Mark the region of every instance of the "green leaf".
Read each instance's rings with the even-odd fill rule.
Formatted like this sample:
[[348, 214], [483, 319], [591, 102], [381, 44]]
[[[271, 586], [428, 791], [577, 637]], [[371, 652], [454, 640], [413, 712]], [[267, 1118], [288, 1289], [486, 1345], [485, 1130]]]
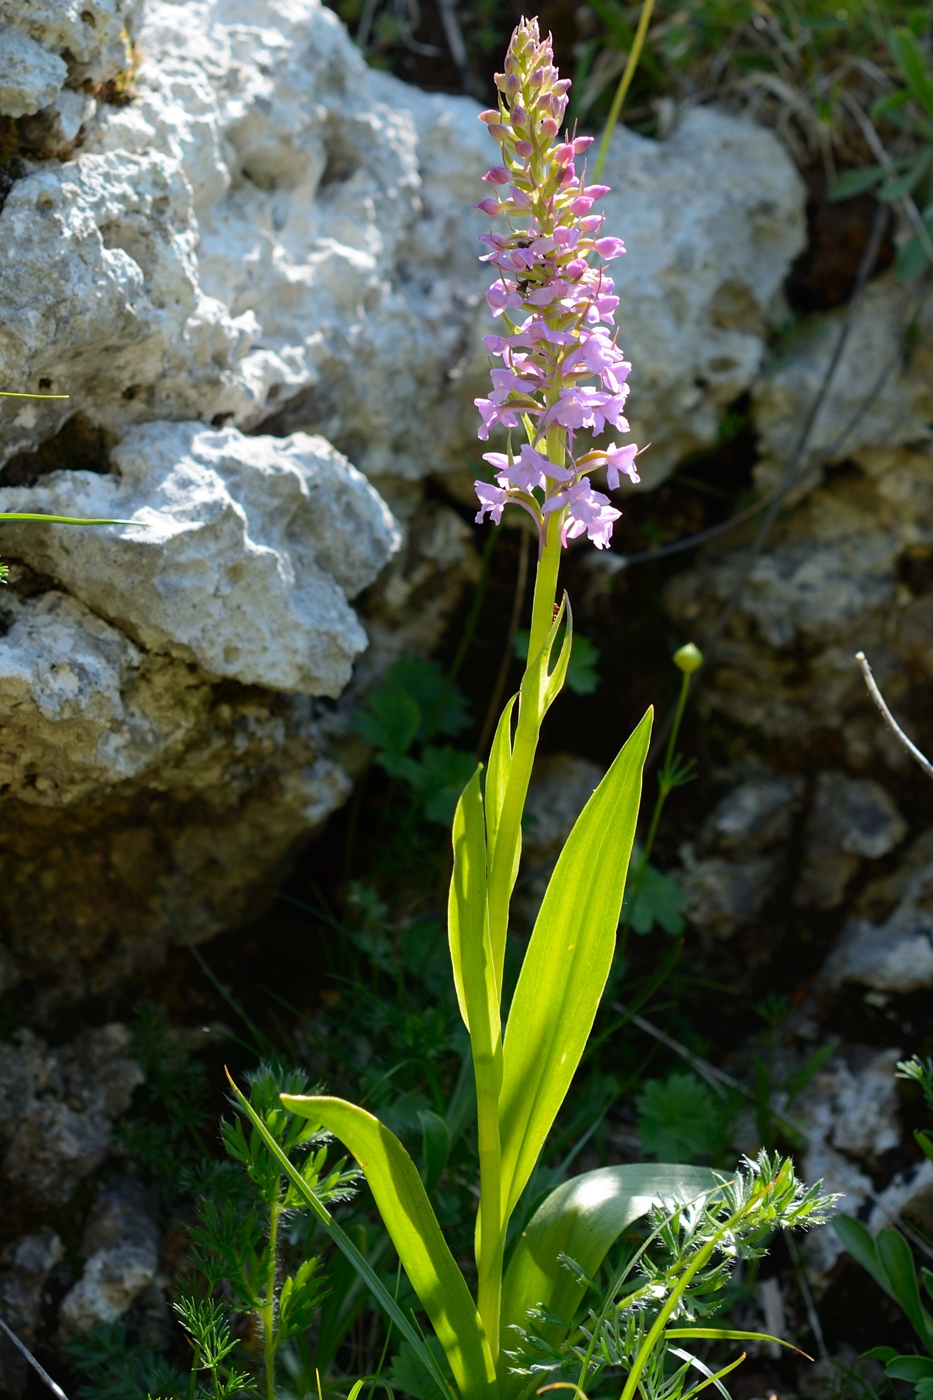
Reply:
[[[393, 1387], [416, 1400], [436, 1400], [436, 1388], [429, 1373], [418, 1355], [408, 1343], [403, 1342], [392, 1360], [389, 1377]], [[429, 1338], [427, 1344], [434, 1354], [438, 1364], [446, 1369], [446, 1358], [436, 1338]]]
[[241, 1110], [250, 1120], [270, 1150], [278, 1159], [284, 1171], [297, 1191], [307, 1202], [335, 1244], [366, 1284], [379, 1306], [421, 1356], [422, 1361], [432, 1373], [444, 1400], [448, 1400], [448, 1390], [443, 1376], [411, 1320], [399, 1306], [354, 1242], [333, 1218], [271, 1134], [249, 1101], [228, 1073], [228, 1079]]
[[888, 1346], [876, 1346], [863, 1353], [862, 1356], [868, 1359], [874, 1359], [884, 1364], [896, 1358], [899, 1354], [895, 1348]]
[[[600, 678], [597, 667], [601, 653], [589, 639], [574, 633], [565, 683], [568, 690], [575, 694], [583, 696], [593, 693], [598, 687]], [[522, 660], [527, 660], [530, 636], [528, 629], [519, 629], [516, 633], [513, 646], [516, 657]]]
[[912, 94], [924, 109], [928, 116], [933, 117], [933, 81], [926, 70], [923, 54], [915, 36], [909, 29], [900, 28], [893, 31], [889, 38], [889, 44], [894, 57]]
[[684, 911], [686, 906], [686, 897], [676, 881], [649, 863], [645, 867], [630, 913], [628, 909], [632, 891], [627, 889], [623, 917], [628, 913], [628, 923], [636, 934], [644, 935], [650, 932], [656, 924], [673, 936], [681, 934], [685, 927]]
[[349, 1148], [365, 1174], [377, 1206], [406, 1273], [442, 1345], [463, 1400], [496, 1400], [495, 1368], [474, 1301], [446, 1243], [414, 1163], [397, 1138], [380, 1121], [361, 1108], [340, 1099], [323, 1096], [284, 1096], [282, 1102], [292, 1111], [319, 1122]]
[[714, 1157], [723, 1147], [724, 1126], [722, 1107], [713, 1096], [709, 1088], [692, 1073], [674, 1071], [665, 1080], [655, 1079], [647, 1081], [636, 1100], [640, 1118], [638, 1131], [645, 1155], [658, 1161], [685, 1160], [694, 1161]]
[[637, 816], [652, 716], [649, 710], [581, 812], [555, 866], [530, 940], [513, 999], [503, 1050], [503, 1081], [500, 1102], [502, 1158], [503, 1224], [507, 1221], [529, 1177], [573, 1077], [587, 1041], [610, 968]]
[[[137, 520], [128, 520], [104, 518], [78, 518], [37, 513], [0, 512], [0, 524], [4, 521], [30, 521], [40, 523], [51, 523], [84, 526], [97, 526], [118, 524], [123, 525], [133, 525], [142, 528], [148, 528], [147, 522]], [[21, 397], [69, 397], [67, 396], [52, 396], [25, 395]]]
[[533, 1215], [515, 1247], [503, 1284], [500, 1343], [503, 1350], [510, 1345], [509, 1328], [526, 1325], [528, 1309], [539, 1306], [568, 1324], [546, 1323], [542, 1330], [551, 1345], [559, 1345], [576, 1316], [586, 1288], [560, 1261], [562, 1256], [572, 1258], [587, 1274], [595, 1274], [615, 1240], [634, 1222], [664, 1200], [690, 1201], [716, 1187], [717, 1181], [710, 1169], [700, 1167], [644, 1164], [627, 1164], [589, 1171], [562, 1184], [551, 1193]]
[[[487, 849], [490, 862], [495, 845], [499, 822], [507, 788], [512, 757], [512, 716], [518, 697], [516, 693], [507, 703], [499, 720], [491, 748], [484, 791]], [[518, 857], [517, 853], [513, 882], [517, 871]]]
[[849, 1216], [840, 1214], [831, 1221], [831, 1226], [844, 1247], [873, 1278], [889, 1296], [894, 1297], [890, 1281], [884, 1268], [879, 1259], [875, 1239], [863, 1224]]
[[438, 662], [420, 657], [402, 657], [386, 671], [383, 682], [409, 695], [418, 705], [423, 717], [423, 724], [418, 737], [429, 740], [434, 734], [456, 735], [469, 725], [469, 714], [465, 697], [459, 687], [448, 679]]
[[933, 1334], [929, 1317], [923, 1306], [914, 1261], [908, 1244], [899, 1231], [893, 1228], [881, 1230], [875, 1240], [878, 1259], [890, 1282], [892, 1293], [927, 1348], [933, 1349]]
[[899, 1355], [888, 1362], [885, 1369], [888, 1377], [915, 1383], [920, 1381], [933, 1379], [933, 1358], [916, 1355]]
[[490, 947], [486, 891], [486, 870], [485, 819], [480, 784], [480, 772], [477, 768], [458, 802], [454, 818], [452, 837], [454, 861], [448, 903], [448, 932], [454, 983], [461, 1014], [468, 1031], [476, 1023], [476, 1038], [491, 1040], [493, 1025], [499, 1022], [499, 990]]
[[933, 1161], [933, 1134], [928, 1130], [915, 1130], [914, 1135], [915, 1140], [923, 1153], [929, 1160]]
[[414, 741], [421, 723], [421, 711], [416, 701], [404, 691], [385, 686], [377, 686], [369, 695], [366, 709], [355, 712], [351, 721], [353, 729], [368, 743], [388, 756], [400, 756], [406, 753]]
[[429, 1196], [433, 1194], [446, 1168], [450, 1149], [450, 1135], [445, 1120], [431, 1110], [419, 1110], [417, 1116], [422, 1128], [422, 1145], [424, 1164], [424, 1179], [425, 1189]]
[[880, 182], [886, 172], [882, 165], [872, 165], [846, 171], [831, 183], [827, 191], [828, 200], [838, 202], [865, 192]]
[[[929, 264], [929, 259], [925, 248], [919, 236], [915, 233], [899, 251], [895, 260], [895, 271], [898, 278], [902, 281], [911, 281], [921, 274]], [[928, 233], [933, 238], [933, 218], [924, 220]]]
[[475, 765], [473, 753], [447, 745], [441, 746], [425, 745], [419, 762], [411, 762], [410, 770], [403, 774], [422, 803], [426, 819], [449, 828], [457, 801]]
[[758, 1332], [724, 1328], [682, 1327], [665, 1329], [665, 1338], [680, 1339], [692, 1339], [720, 1341], [756, 1341], [772, 1343], [797, 1352], [802, 1355], [807, 1355], [787, 1340], [771, 1335]]
[[885, 202], [894, 202], [901, 199], [915, 188], [926, 174], [933, 156], [933, 151], [927, 149], [919, 154], [904, 173], [897, 177], [884, 183], [878, 190], [878, 198]]

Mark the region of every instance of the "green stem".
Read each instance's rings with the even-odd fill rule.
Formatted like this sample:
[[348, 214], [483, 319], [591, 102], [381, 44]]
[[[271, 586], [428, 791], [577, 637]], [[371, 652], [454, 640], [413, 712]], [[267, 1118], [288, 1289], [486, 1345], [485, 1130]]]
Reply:
[[[661, 1309], [655, 1322], [645, 1338], [634, 1360], [631, 1371], [619, 1400], [631, 1400], [639, 1388], [641, 1376], [647, 1362], [696, 1273], [705, 1266], [722, 1238], [732, 1230], [748, 1209], [747, 1205], [733, 1214], [698, 1252], [693, 1261], [684, 1272]], [[768, 1188], [764, 1188], [759, 1194], [763, 1196]]]
[[[490, 938], [498, 985], [501, 990], [510, 899], [516, 874], [521, 838], [521, 823], [543, 715], [539, 695], [531, 693], [530, 686], [521, 696], [507, 787], [491, 859], [488, 882], [488, 899]], [[560, 512], [554, 512], [548, 519], [545, 537], [539, 556], [535, 584], [527, 669], [542, 650], [552, 624], [562, 547]]]
[[266, 1292], [266, 1300], [262, 1309], [265, 1382], [267, 1400], [275, 1400], [275, 1291], [277, 1268], [277, 1236], [280, 1212], [279, 1195], [279, 1179], [276, 1190], [276, 1197], [270, 1204], [269, 1246], [270, 1262], [270, 1270]]
[[643, 0], [642, 8], [632, 47], [608, 115], [593, 176], [594, 181], [598, 181], [604, 165], [613, 131], [619, 119], [621, 111], [639, 61], [646, 36], [653, 8], [653, 0]]
[[620, 923], [621, 936], [618, 950], [619, 956], [624, 956], [631, 917], [640, 894], [666, 800], [675, 785], [671, 780], [675, 748], [690, 689], [690, 674], [683, 673], [680, 692], [666, 750], [664, 764], [658, 778], [658, 792], [642, 852]]

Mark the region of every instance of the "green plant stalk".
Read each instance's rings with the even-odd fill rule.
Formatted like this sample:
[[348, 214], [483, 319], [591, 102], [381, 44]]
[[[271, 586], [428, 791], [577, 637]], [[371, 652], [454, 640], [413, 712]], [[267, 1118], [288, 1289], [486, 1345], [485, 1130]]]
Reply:
[[600, 148], [593, 174], [594, 181], [598, 181], [605, 162], [612, 134], [621, 114], [622, 108], [639, 61], [652, 14], [654, 0], [643, 0], [642, 8], [632, 46], [609, 112], [601, 141]]
[[277, 1241], [279, 1221], [281, 1210], [277, 1180], [276, 1197], [270, 1202], [269, 1215], [269, 1276], [267, 1283], [265, 1303], [262, 1310], [264, 1367], [265, 1371], [265, 1384], [267, 1400], [275, 1400], [275, 1356], [276, 1350], [275, 1327], [275, 1287], [277, 1267]]
[[[477, 1256], [478, 1285], [477, 1306], [494, 1360], [498, 1364], [503, 1261], [507, 1218], [502, 1194], [499, 1095], [502, 1079], [501, 1022], [495, 1044], [489, 1043], [487, 1034], [477, 1026], [470, 1026], [472, 1056], [476, 1086], [480, 1187]], [[521, 696], [507, 790], [489, 867], [487, 901], [491, 947], [500, 1002], [509, 911], [522, 818], [543, 716], [540, 689], [535, 695], [529, 686]], [[550, 516], [539, 554], [533, 600], [529, 663], [545, 646], [552, 623], [562, 547], [559, 511]]]
[[772, 1182], [754, 1194], [749, 1203], [735, 1212], [703, 1246], [685, 1271], [665, 1302], [635, 1357], [630, 1375], [620, 1396], [620, 1400], [632, 1400], [639, 1387], [640, 1379], [646, 1364], [664, 1332], [670, 1318], [676, 1309], [695, 1275], [708, 1263], [721, 1239], [733, 1230], [752, 1203], [763, 1198], [772, 1188]]
[[678, 701], [665, 755], [664, 764], [658, 778], [658, 792], [640, 860], [632, 882], [630, 897], [620, 923], [622, 934], [620, 953], [624, 955], [631, 915], [640, 893], [666, 801], [676, 784], [671, 777], [675, 748], [689, 695], [691, 678], [690, 673], [683, 673]]
[[[488, 902], [490, 934], [498, 985], [501, 991], [509, 908], [514, 881], [516, 857], [521, 837], [521, 823], [543, 716], [540, 694], [532, 695], [530, 685], [520, 698], [508, 784], [498, 828], [494, 850], [489, 853]], [[560, 512], [553, 512], [548, 518], [545, 535], [540, 549], [535, 581], [526, 674], [546, 643], [553, 619], [562, 546]], [[548, 434], [548, 452], [558, 465], [563, 465], [563, 453], [558, 434]]]

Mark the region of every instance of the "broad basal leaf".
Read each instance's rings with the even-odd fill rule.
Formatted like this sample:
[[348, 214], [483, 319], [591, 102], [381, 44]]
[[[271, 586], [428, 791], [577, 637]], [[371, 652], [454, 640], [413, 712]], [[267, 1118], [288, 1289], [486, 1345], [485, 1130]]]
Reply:
[[[590, 1171], [557, 1186], [533, 1215], [516, 1246], [505, 1275], [502, 1300], [501, 1349], [514, 1349], [515, 1335], [508, 1332], [514, 1325], [526, 1326], [528, 1308], [541, 1306], [549, 1313], [571, 1324], [584, 1295], [585, 1287], [560, 1261], [561, 1255], [570, 1257], [591, 1275], [598, 1270], [610, 1247], [624, 1230], [662, 1201], [689, 1201], [715, 1188], [718, 1181], [708, 1168], [662, 1164], [627, 1164]], [[552, 1344], [557, 1345], [568, 1330], [553, 1322], [540, 1329]]]

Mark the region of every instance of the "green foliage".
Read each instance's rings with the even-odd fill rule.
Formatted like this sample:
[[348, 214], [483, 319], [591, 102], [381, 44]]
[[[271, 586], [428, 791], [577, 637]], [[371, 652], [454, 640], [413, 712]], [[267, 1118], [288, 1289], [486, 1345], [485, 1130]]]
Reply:
[[118, 1125], [118, 1138], [130, 1161], [146, 1170], [156, 1179], [171, 1201], [189, 1192], [200, 1166], [211, 1159], [203, 1134], [208, 1115], [207, 1081], [204, 1066], [184, 1045], [159, 1008], [146, 1002], [135, 1008], [136, 1018], [133, 1030], [133, 1054], [146, 1076], [144, 1085], [137, 1093], [132, 1112]]
[[675, 880], [657, 869], [650, 862], [646, 862], [637, 888], [630, 886], [626, 893], [622, 918], [636, 934], [643, 935], [650, 933], [656, 925], [671, 935], [679, 936], [684, 932], [686, 925], [684, 914], [686, 903], [685, 895]]
[[434, 744], [436, 737], [458, 735], [470, 723], [465, 699], [459, 687], [448, 680], [438, 663], [420, 658], [402, 658], [391, 666], [367, 695], [365, 706], [353, 714], [352, 727], [375, 751], [375, 762], [389, 774], [407, 786], [426, 820], [449, 825], [457, 798], [475, 764], [472, 755], [449, 744]]
[[882, 202], [897, 203], [910, 196], [917, 202], [925, 235], [917, 227], [897, 255], [896, 269], [902, 279], [909, 280], [917, 276], [929, 265], [933, 230], [933, 65], [923, 51], [912, 28], [904, 26], [893, 30], [888, 37], [890, 51], [903, 85], [874, 103], [873, 116], [885, 119], [899, 130], [909, 149], [891, 157], [887, 161], [847, 171], [838, 177], [829, 189], [830, 199], [843, 200], [873, 189]]
[[68, 1340], [65, 1348], [66, 1354], [84, 1380], [76, 1392], [78, 1400], [137, 1400], [142, 1395], [178, 1394], [183, 1384], [181, 1375], [166, 1364], [150, 1346], [130, 1342], [124, 1321], [119, 1320], [110, 1324], [98, 1323], [86, 1336], [77, 1335]]
[[652, 1079], [646, 1082], [636, 1100], [639, 1116], [639, 1135], [645, 1155], [656, 1161], [721, 1161], [725, 1149], [728, 1120], [732, 1115], [697, 1076], [689, 1072], [675, 1071], [664, 1080]]
[[[567, 689], [576, 695], [583, 696], [591, 694], [596, 691], [600, 683], [598, 664], [601, 654], [598, 648], [586, 638], [574, 632], [565, 685]], [[515, 655], [519, 660], [527, 661], [530, 635], [527, 629], [519, 629], [516, 633], [513, 645]]]
[[821, 1195], [818, 1185], [807, 1189], [796, 1178], [791, 1160], [762, 1153], [754, 1160], [744, 1159], [737, 1173], [683, 1203], [657, 1202], [650, 1212], [648, 1239], [628, 1257], [608, 1284], [589, 1277], [574, 1259], [564, 1261], [597, 1300], [569, 1346], [554, 1348], [539, 1325], [548, 1320], [532, 1314], [532, 1325], [520, 1332], [522, 1347], [514, 1359], [521, 1374], [535, 1378], [537, 1388], [548, 1378], [570, 1378], [586, 1391], [606, 1370], [624, 1377], [623, 1400], [638, 1394], [648, 1400], [685, 1400], [703, 1386], [690, 1373], [710, 1377], [704, 1362], [680, 1346], [681, 1341], [747, 1339], [756, 1335], [708, 1325], [721, 1308], [732, 1271], [738, 1261], [761, 1259], [769, 1239], [777, 1231], [824, 1223], [834, 1199]]

